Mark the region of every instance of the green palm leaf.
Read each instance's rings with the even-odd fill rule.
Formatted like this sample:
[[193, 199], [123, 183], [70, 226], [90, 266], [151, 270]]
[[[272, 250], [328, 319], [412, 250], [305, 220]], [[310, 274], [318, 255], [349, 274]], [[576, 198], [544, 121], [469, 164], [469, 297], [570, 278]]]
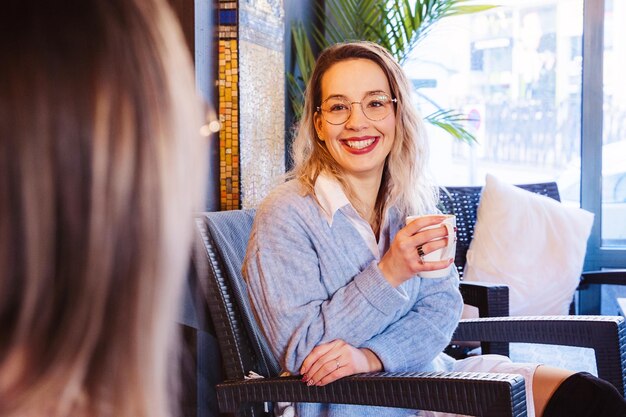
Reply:
[[467, 116], [454, 110], [439, 109], [425, 117], [425, 120], [429, 123], [443, 129], [457, 139], [469, 143], [475, 142], [476, 140], [473, 134], [468, 131], [464, 126], [466, 122], [471, 121]]
[[448, 17], [481, 12], [497, 6], [489, 5], [467, 5], [468, 0], [426, 0], [410, 2], [409, 0], [403, 0], [392, 3], [385, 11], [387, 32], [389, 36], [392, 51], [400, 63], [406, 59], [407, 55], [426, 34], [432, 29], [433, 25], [442, 19]]
[[377, 36], [373, 29], [379, 26], [382, 19], [379, 5], [384, 2], [381, 0], [326, 0], [325, 5], [324, 14], [318, 15], [318, 18], [325, 20], [325, 27], [328, 42], [332, 44], [349, 40], [365, 40], [376, 41]]

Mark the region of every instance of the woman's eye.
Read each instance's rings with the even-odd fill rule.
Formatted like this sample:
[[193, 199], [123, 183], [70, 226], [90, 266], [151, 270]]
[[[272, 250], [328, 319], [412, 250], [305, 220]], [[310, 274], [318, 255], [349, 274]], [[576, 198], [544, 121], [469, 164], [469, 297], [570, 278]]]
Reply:
[[384, 101], [374, 100], [369, 102], [368, 107], [381, 107], [385, 105]]
[[343, 104], [335, 104], [331, 106], [329, 110], [332, 112], [343, 111], [347, 109], [347, 106]]

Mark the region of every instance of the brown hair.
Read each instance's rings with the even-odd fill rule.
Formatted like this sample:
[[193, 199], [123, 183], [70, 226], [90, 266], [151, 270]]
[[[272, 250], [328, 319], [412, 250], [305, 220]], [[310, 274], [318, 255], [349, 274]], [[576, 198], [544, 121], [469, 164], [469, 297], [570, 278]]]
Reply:
[[202, 143], [198, 133], [202, 120], [195, 94], [191, 64], [178, 24], [167, 4], [163, 0], [52, 1], [44, 2], [13, 2], [0, 13], [0, 26], [6, 29], [0, 40], [0, 56], [4, 57], [0, 75], [0, 314], [0, 415], [10, 415], [156, 417], [171, 415], [171, 366], [177, 364], [175, 331], [179, 293], [187, 264], [194, 209], [200, 209], [203, 185]]
[[397, 99], [396, 111], [396, 139], [387, 159], [377, 203], [377, 212], [382, 213], [385, 205], [396, 206], [404, 215], [427, 212], [435, 209], [437, 196], [436, 189], [429, 180], [426, 171], [428, 156], [428, 147], [423, 123], [412, 102], [412, 92], [409, 81], [401, 67], [388, 51], [375, 43], [361, 41], [336, 44], [325, 49], [318, 58], [306, 91], [303, 115], [293, 146], [292, 157], [295, 165], [289, 176], [298, 178], [307, 193], [313, 193], [313, 187], [319, 174], [325, 172], [335, 177], [341, 182], [349, 197], [354, 194], [342, 177], [341, 167], [336, 163], [323, 142], [318, 139], [314, 124], [316, 109], [321, 103], [321, 81], [326, 72], [336, 63], [353, 59], [367, 59], [377, 64], [384, 72], [389, 83], [392, 96]]

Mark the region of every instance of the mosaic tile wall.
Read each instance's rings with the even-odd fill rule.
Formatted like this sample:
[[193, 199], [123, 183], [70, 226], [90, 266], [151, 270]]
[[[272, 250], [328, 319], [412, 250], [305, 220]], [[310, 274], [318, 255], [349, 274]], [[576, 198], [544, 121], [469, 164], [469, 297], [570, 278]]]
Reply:
[[220, 0], [218, 22], [218, 63], [219, 116], [222, 124], [219, 136], [220, 142], [220, 210], [228, 210], [255, 206], [278, 182], [285, 169], [284, 162], [284, 99], [284, 7], [283, 0], [248, 0], [230, 1]]
[[222, 126], [219, 134], [220, 148], [220, 210], [226, 210], [238, 209], [240, 205], [239, 133], [239, 90], [238, 86], [239, 68], [238, 23], [238, 6], [236, 1], [226, 1], [220, 0], [219, 4], [218, 27], [218, 76], [219, 106], [218, 113]]
[[283, 0], [240, 0], [239, 5], [240, 107], [240, 135], [241, 201], [244, 208], [255, 207], [281, 179], [285, 169], [285, 147], [284, 140], [285, 100], [284, 49], [283, 45], [284, 23], [284, 9]]

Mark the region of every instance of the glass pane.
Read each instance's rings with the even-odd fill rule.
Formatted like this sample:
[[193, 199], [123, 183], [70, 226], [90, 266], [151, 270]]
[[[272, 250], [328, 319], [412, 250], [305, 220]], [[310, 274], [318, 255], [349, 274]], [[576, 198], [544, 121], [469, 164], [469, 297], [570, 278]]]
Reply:
[[416, 47], [403, 65], [416, 87], [417, 105], [424, 117], [437, 110], [437, 106], [446, 109], [457, 109], [471, 120], [469, 127], [479, 142], [471, 146], [454, 139], [442, 129], [428, 126], [432, 147], [431, 163], [437, 180], [441, 185], [465, 185], [484, 184], [485, 173], [491, 173], [510, 183], [526, 183], [558, 180], [564, 201], [578, 207], [580, 199], [580, 124], [583, 0], [504, 0], [496, 2], [502, 7], [477, 14], [444, 19]]
[[626, 66], [626, 0], [606, 0], [605, 5], [604, 64], [603, 150], [602, 155], [602, 226], [601, 231], [603, 246], [626, 246], [626, 84], [623, 79], [623, 70]]

